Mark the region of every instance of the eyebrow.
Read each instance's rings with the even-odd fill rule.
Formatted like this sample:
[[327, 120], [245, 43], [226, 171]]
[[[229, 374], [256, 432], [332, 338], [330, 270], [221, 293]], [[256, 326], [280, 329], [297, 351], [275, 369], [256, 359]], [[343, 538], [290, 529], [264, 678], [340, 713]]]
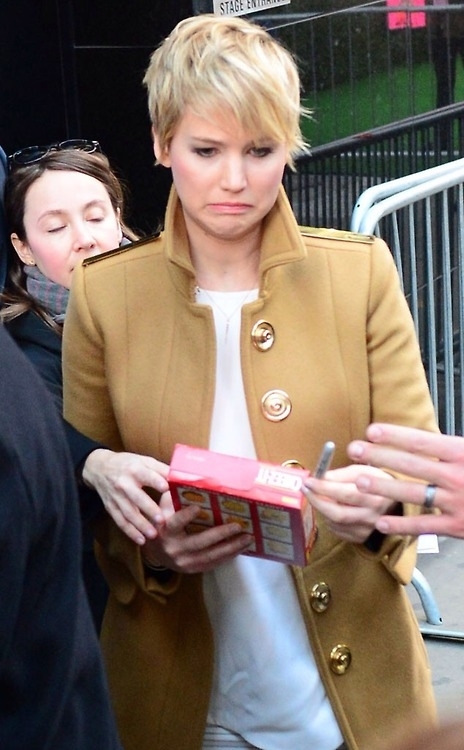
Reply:
[[[193, 135], [191, 138], [192, 142], [205, 145], [216, 146], [222, 145], [224, 141], [208, 137], [198, 136]], [[261, 139], [254, 139], [249, 141], [245, 144], [245, 148], [254, 147], [270, 146], [276, 142], [273, 139], [265, 137]]]
[[198, 136], [192, 135], [194, 136], [191, 136], [192, 141], [200, 142], [202, 143], [214, 145], [219, 145], [224, 142], [223, 141], [209, 137]]

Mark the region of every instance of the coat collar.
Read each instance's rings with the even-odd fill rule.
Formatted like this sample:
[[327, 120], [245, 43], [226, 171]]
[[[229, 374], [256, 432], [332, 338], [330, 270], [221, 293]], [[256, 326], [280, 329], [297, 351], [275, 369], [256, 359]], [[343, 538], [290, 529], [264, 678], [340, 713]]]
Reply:
[[[261, 280], [268, 270], [276, 266], [301, 260], [307, 255], [298, 226], [283, 186], [281, 186], [276, 202], [264, 221], [263, 239], [261, 249], [260, 274]], [[177, 192], [173, 186], [170, 193], [165, 218], [165, 228], [163, 234], [166, 255], [171, 266], [171, 270], [176, 278], [176, 286], [185, 285], [186, 273], [189, 280], [190, 296], [192, 295], [195, 284], [195, 272], [190, 257], [188, 240], [183, 211]], [[183, 284], [180, 280], [178, 271], [182, 272]]]

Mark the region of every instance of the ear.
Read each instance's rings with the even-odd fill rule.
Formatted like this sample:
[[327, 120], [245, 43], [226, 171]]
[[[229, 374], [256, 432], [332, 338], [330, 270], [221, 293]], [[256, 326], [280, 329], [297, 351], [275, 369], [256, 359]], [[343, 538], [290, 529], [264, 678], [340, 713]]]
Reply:
[[170, 167], [171, 165], [168, 148], [166, 146], [163, 150], [161, 147], [159, 138], [157, 132], [152, 128], [153, 145], [155, 157], [157, 162], [158, 163], [165, 167]]
[[35, 261], [28, 244], [25, 242], [21, 241], [16, 233], [12, 233], [10, 236], [11, 242], [17, 254], [22, 262], [27, 265], [35, 265]]

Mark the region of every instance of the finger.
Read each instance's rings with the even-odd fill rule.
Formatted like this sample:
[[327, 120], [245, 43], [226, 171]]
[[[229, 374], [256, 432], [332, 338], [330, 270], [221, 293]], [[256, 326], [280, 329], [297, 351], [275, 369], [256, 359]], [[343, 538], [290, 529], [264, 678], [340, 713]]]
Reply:
[[159, 461], [151, 457], [145, 457], [147, 461], [147, 465], [151, 471], [153, 471], [159, 475], [166, 480], [168, 476], [169, 472], [169, 465]]
[[[366, 515], [371, 515], [371, 510], [360, 506], [337, 502], [327, 498], [317, 495], [311, 495], [310, 500], [312, 507], [323, 515], [330, 523], [335, 524], [349, 525], [362, 522], [366, 523]], [[373, 519], [370, 524], [373, 525]]]
[[241, 526], [237, 523], [228, 523], [208, 528], [203, 531], [190, 534], [187, 546], [189, 550], [195, 551], [199, 550], [212, 549], [222, 544], [232, 542], [240, 536], [249, 538], [250, 534], [244, 534]]
[[226, 561], [235, 557], [249, 547], [253, 540], [251, 535], [243, 533], [240, 526], [229, 524], [236, 527], [222, 530], [229, 535], [217, 543], [210, 544], [212, 538], [217, 536], [209, 534], [209, 530], [177, 537], [164, 533], [160, 533], [158, 540], [150, 551], [153, 557], [171, 568], [180, 572], [189, 573], [203, 572], [209, 570]]
[[160, 493], [164, 493], [169, 489], [169, 485], [166, 478], [158, 472], [154, 471], [148, 471], [147, 474], [146, 479], [140, 482], [141, 485], [153, 488]]
[[125, 512], [121, 512], [122, 518], [122, 523], [137, 530], [144, 538], [144, 540], [152, 539], [156, 538], [158, 531], [164, 524], [164, 518], [158, 514], [156, 522], [154, 524], [137, 510], [129, 506]]
[[381, 516], [376, 523], [376, 528], [381, 532], [385, 534], [411, 535], [416, 536], [423, 534], [435, 534], [454, 535], [449, 526], [449, 518], [444, 515], [422, 515], [412, 516]]
[[[402, 503], [408, 503], [423, 506], [425, 497], [425, 487], [423, 483], [420, 483], [398, 480], [389, 481], [368, 475], [360, 475], [355, 483], [361, 492], [377, 495]], [[438, 490], [433, 503], [437, 506]]]
[[201, 551], [201, 556], [196, 559], [196, 565], [198, 570], [207, 571], [234, 558], [248, 549], [252, 543], [253, 538], [250, 534], [238, 533], [231, 538], [227, 539], [216, 545]]
[[311, 477], [304, 480], [302, 490], [312, 502], [314, 494], [320, 497], [313, 499], [317, 500], [322, 496], [325, 502], [341, 503], [351, 505], [358, 505], [358, 494], [356, 486], [353, 482], [338, 482], [322, 479], [318, 480]]
[[156, 524], [162, 523], [164, 519], [163, 514], [158, 504], [142, 489], [135, 485], [127, 490], [124, 496], [117, 498], [113, 498], [113, 502], [118, 502], [121, 511], [130, 522], [135, 523], [137, 518], [141, 514]]
[[121, 513], [117, 512], [118, 513], [110, 513], [114, 521], [124, 534], [136, 544], [140, 546], [144, 545], [147, 540], [156, 538], [157, 534], [157, 530], [150, 525], [148, 529], [141, 530], [139, 525], [135, 525], [126, 519]]
[[464, 461], [464, 453], [463, 440], [458, 436], [452, 436], [434, 432], [430, 432], [418, 429], [395, 425], [377, 423], [369, 426], [366, 432], [367, 439], [374, 443], [387, 443], [391, 446], [409, 452], [437, 458], [443, 461]]
[[194, 521], [199, 512], [199, 507], [192, 505], [186, 506], [177, 511], [174, 512], [172, 506], [172, 501], [169, 495], [165, 494], [160, 501], [160, 505], [170, 514], [166, 519], [166, 531], [172, 534], [177, 535], [185, 531], [187, 526]]
[[[155, 470], [153, 466], [148, 466], [143, 462], [139, 462], [128, 469], [127, 473], [137, 485], [149, 487], [155, 490], [161, 494], [167, 491], [169, 487], [167, 480], [160, 472]], [[124, 473], [122, 478], [124, 481]], [[160, 464], [161, 468], [164, 465]]]
[[441, 483], [441, 478], [450, 472], [446, 464], [418, 455], [387, 447], [374, 445], [363, 441], [356, 441], [348, 446], [348, 453], [353, 460], [379, 467], [384, 467], [395, 472], [417, 478], [434, 484]]

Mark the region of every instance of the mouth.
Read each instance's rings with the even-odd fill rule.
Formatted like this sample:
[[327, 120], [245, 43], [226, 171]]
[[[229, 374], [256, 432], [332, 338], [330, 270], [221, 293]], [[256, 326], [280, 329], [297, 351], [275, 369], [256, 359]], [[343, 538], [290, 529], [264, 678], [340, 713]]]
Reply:
[[230, 214], [230, 215], [243, 213], [251, 209], [251, 204], [244, 203], [240, 202], [222, 202], [218, 203], [210, 204], [210, 208], [214, 213]]

